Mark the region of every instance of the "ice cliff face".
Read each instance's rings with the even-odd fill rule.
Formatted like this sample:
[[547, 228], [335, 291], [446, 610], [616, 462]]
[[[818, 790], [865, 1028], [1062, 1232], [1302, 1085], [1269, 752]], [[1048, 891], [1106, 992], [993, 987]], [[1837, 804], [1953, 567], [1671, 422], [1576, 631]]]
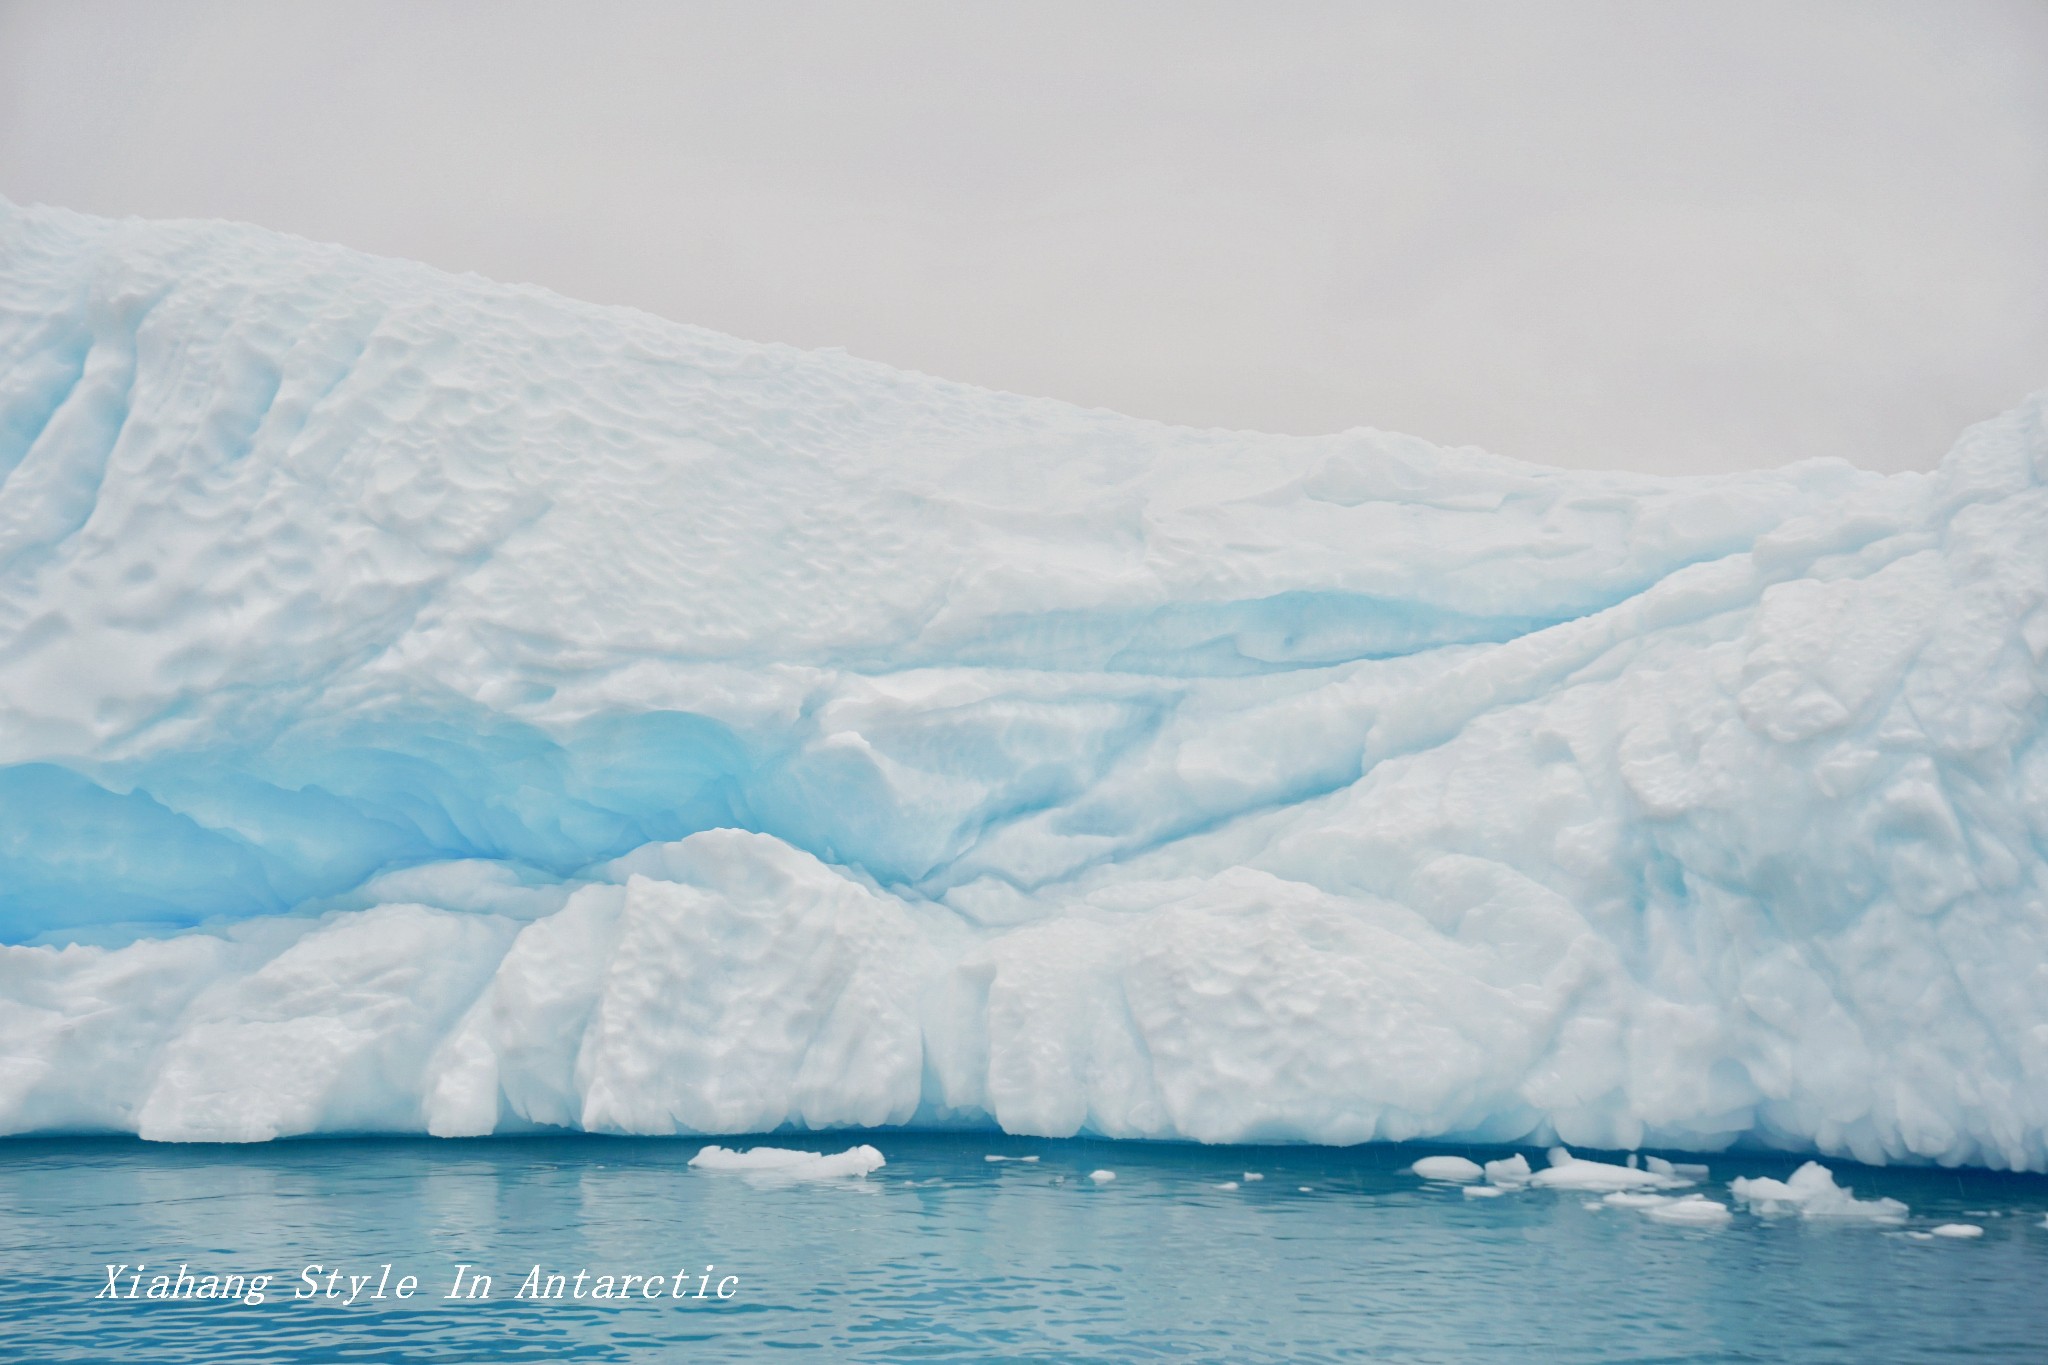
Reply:
[[1708, 1149], [1743, 1140], [1849, 1156], [2048, 1169], [2048, 443], [2040, 400], [1969, 433], [1936, 473], [1883, 479], [1834, 463], [1687, 482], [1554, 471], [1364, 430], [1315, 440], [1179, 430], [700, 331], [232, 226], [116, 223], [0, 205], [0, 941], [0, 1130], [101, 1129], [227, 1140], [364, 1128], [477, 1134], [537, 1123], [644, 1134], [955, 1121], [1031, 1133], [1342, 1142], [1435, 1135]]

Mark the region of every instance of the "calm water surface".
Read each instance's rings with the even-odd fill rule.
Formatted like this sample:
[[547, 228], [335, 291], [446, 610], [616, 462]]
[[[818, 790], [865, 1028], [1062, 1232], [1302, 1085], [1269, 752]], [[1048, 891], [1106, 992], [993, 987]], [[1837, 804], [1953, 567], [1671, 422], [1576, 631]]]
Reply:
[[[1913, 1206], [1912, 1230], [1960, 1219], [1986, 1228], [1981, 1240], [1915, 1240], [1903, 1231], [1750, 1218], [1708, 1232], [1665, 1226], [1573, 1193], [1534, 1191], [1486, 1201], [1420, 1182], [1401, 1168], [1432, 1149], [1206, 1148], [936, 1134], [764, 1140], [828, 1151], [870, 1140], [889, 1163], [869, 1179], [786, 1185], [687, 1169], [697, 1141], [585, 1138], [299, 1141], [252, 1147], [160, 1146], [120, 1140], [0, 1141], [0, 1358], [22, 1361], [673, 1361], [750, 1359], [895, 1360], [1903, 1361], [2048, 1359], [2048, 1179], [2001, 1174], [1833, 1168], [1861, 1196], [1891, 1195]], [[534, 1264], [545, 1274], [644, 1275], [738, 1276], [731, 1299], [528, 1302], [511, 1297]], [[96, 1300], [110, 1263], [203, 1274], [275, 1274], [263, 1304]], [[413, 1300], [293, 1298], [303, 1266], [379, 1275], [419, 1277]], [[1791, 1160], [1722, 1157], [1708, 1193], [1736, 1174], [1787, 1174]], [[445, 1299], [460, 1263], [493, 1277], [489, 1299]]]

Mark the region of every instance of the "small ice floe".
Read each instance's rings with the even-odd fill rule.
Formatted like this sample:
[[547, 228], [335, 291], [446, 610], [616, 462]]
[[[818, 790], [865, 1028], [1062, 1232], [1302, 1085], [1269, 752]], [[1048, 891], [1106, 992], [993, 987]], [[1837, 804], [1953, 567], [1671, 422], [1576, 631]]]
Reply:
[[1098, 1184], [1104, 1184], [1114, 1181], [1117, 1177], [1114, 1171], [1106, 1169], [1098, 1169], [1090, 1172], [1089, 1179]]
[[1491, 1185], [1466, 1185], [1463, 1190], [1464, 1196], [1468, 1198], [1494, 1198], [1509, 1193], [1507, 1189], [1499, 1186]]
[[1013, 1156], [994, 1154], [988, 1154], [984, 1156], [984, 1161], [988, 1163], [1003, 1163], [1012, 1162], [1028, 1164], [1040, 1161], [1039, 1155]]
[[1215, 1186], [1216, 1189], [1224, 1191], [1236, 1191], [1239, 1187], [1238, 1181], [1224, 1181]]
[[1414, 1174], [1426, 1180], [1462, 1183], [1478, 1181], [1484, 1177], [1484, 1170], [1479, 1164], [1464, 1157], [1452, 1155], [1423, 1157], [1412, 1164], [1411, 1169]]
[[1799, 1167], [1786, 1182], [1768, 1178], [1737, 1178], [1729, 1183], [1735, 1199], [1749, 1205], [1755, 1213], [1767, 1217], [1794, 1214], [1807, 1219], [1851, 1219], [1890, 1224], [1904, 1222], [1910, 1211], [1907, 1205], [1894, 1199], [1857, 1200], [1851, 1187], [1837, 1186], [1831, 1172], [1817, 1162], [1808, 1162]]
[[1266, 1177], [1261, 1173], [1248, 1171], [1243, 1173], [1242, 1179], [1248, 1183], [1261, 1181]]
[[1600, 1203], [1605, 1206], [1635, 1209], [1645, 1209], [1659, 1206], [1672, 1202], [1671, 1196], [1642, 1192], [1619, 1191], [1605, 1195]]
[[1695, 1182], [1676, 1173], [1579, 1159], [1573, 1156], [1562, 1146], [1549, 1151], [1550, 1167], [1528, 1177], [1528, 1183], [1539, 1187], [1594, 1192], [1618, 1191], [1636, 1189], [1664, 1189], [1681, 1187]]
[[1945, 1223], [1930, 1230], [1929, 1236], [1956, 1239], [1980, 1238], [1985, 1234], [1981, 1225], [1962, 1223]]
[[743, 1152], [714, 1145], [705, 1147], [688, 1162], [690, 1167], [707, 1171], [737, 1173], [772, 1182], [804, 1181], [850, 1177], [863, 1178], [886, 1164], [884, 1156], [871, 1145], [860, 1145], [834, 1155], [769, 1147], [756, 1147]]
[[1717, 1226], [1733, 1219], [1728, 1206], [1695, 1193], [1679, 1196], [1640, 1191], [1617, 1191], [1605, 1195], [1598, 1205], [1588, 1204], [1587, 1207], [1614, 1207], [1632, 1209], [1656, 1221], [1672, 1224], [1694, 1226]]
[[1515, 1188], [1527, 1184], [1531, 1177], [1531, 1169], [1525, 1157], [1517, 1152], [1512, 1157], [1486, 1162], [1483, 1169], [1486, 1179], [1495, 1186], [1506, 1188]]
[[1726, 1205], [1695, 1193], [1674, 1198], [1642, 1210], [1644, 1216], [1661, 1223], [1686, 1226], [1718, 1226], [1732, 1220], [1732, 1214]]
[[1305, 1193], [1313, 1192], [1312, 1187], [1304, 1185], [1298, 1187], [1298, 1192]]

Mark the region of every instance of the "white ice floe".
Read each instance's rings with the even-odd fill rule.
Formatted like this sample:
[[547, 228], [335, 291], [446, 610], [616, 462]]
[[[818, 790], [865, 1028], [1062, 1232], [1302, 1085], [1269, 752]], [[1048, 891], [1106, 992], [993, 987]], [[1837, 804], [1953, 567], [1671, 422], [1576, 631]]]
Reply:
[[1039, 1155], [1017, 1156], [990, 1154], [984, 1156], [984, 1161], [988, 1163], [1017, 1163], [1024, 1164], [1037, 1163], [1040, 1159]]
[[1677, 1188], [1695, 1182], [1674, 1172], [1665, 1172], [1637, 1167], [1583, 1160], [1573, 1156], [1563, 1147], [1549, 1149], [1549, 1167], [1528, 1177], [1528, 1183], [1537, 1187], [1595, 1192], [1606, 1191], [1649, 1190]]
[[1645, 1217], [1657, 1222], [1687, 1226], [1717, 1226], [1731, 1221], [1733, 1215], [1725, 1204], [1693, 1194], [1668, 1200], [1640, 1210]]
[[1484, 1177], [1484, 1171], [1480, 1164], [1463, 1157], [1452, 1155], [1423, 1157], [1412, 1164], [1411, 1169], [1414, 1174], [1427, 1180], [1458, 1182], [1478, 1181]]
[[1519, 1152], [1509, 1157], [1486, 1162], [1483, 1168], [1486, 1179], [1496, 1187], [1513, 1188], [1527, 1184], [1531, 1177], [1531, 1168], [1525, 1156]]
[[1887, 1223], [1904, 1222], [1910, 1211], [1906, 1203], [1890, 1198], [1857, 1200], [1851, 1188], [1837, 1185], [1830, 1170], [1816, 1162], [1806, 1162], [1785, 1181], [1764, 1177], [1734, 1179], [1729, 1183], [1733, 1197], [1764, 1217], [1794, 1214], [1807, 1219], [1851, 1219]]
[[1114, 1181], [1117, 1177], [1114, 1171], [1106, 1169], [1098, 1169], [1090, 1172], [1089, 1179], [1098, 1184], [1105, 1184]]
[[1958, 1223], [1945, 1223], [1930, 1229], [1930, 1235], [1934, 1237], [1957, 1239], [1970, 1239], [1982, 1237], [1985, 1233], [1981, 1225]]
[[1643, 1209], [1655, 1207], [1672, 1202], [1673, 1196], [1642, 1192], [1618, 1191], [1605, 1195], [1599, 1202], [1604, 1206], [1634, 1209]]
[[1494, 1185], [1467, 1185], [1463, 1187], [1463, 1195], [1468, 1198], [1495, 1198], [1510, 1192], [1507, 1188]]
[[1596, 1204], [1588, 1203], [1587, 1208], [1611, 1207], [1632, 1210], [1658, 1222], [1692, 1226], [1713, 1226], [1732, 1221], [1732, 1214], [1726, 1205], [1696, 1193], [1673, 1195], [1634, 1191], [1617, 1191], [1606, 1195]]
[[861, 1145], [830, 1155], [807, 1151], [767, 1147], [757, 1147], [742, 1151], [712, 1145], [702, 1148], [688, 1163], [690, 1167], [706, 1171], [737, 1173], [780, 1181], [809, 1181], [853, 1177], [862, 1178], [886, 1165], [884, 1156], [872, 1145]]
[[1518, 1143], [1709, 1152], [1742, 1142], [1834, 1156], [2048, 1169], [2042, 962], [2048, 955], [2048, 408], [2039, 397], [1966, 433], [1936, 470], [1884, 476], [1830, 460], [1698, 479], [1550, 469], [1365, 428], [1309, 438], [1178, 428], [775, 346], [228, 224], [107, 220], [0, 205], [0, 1133], [89, 1130], [224, 1141], [343, 1131], [739, 1134], [899, 1125], [1207, 1141]]

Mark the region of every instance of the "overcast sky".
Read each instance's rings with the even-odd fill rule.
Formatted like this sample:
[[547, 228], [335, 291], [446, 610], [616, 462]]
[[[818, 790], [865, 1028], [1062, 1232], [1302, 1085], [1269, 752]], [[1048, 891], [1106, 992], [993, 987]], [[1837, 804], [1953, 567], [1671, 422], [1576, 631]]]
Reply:
[[1886, 469], [1930, 466], [1961, 428], [2048, 384], [2048, 2], [1803, 3], [1019, 4], [114, 4], [0, 3], [0, 195], [101, 213], [233, 218], [771, 340], [825, 346], [962, 380], [1186, 423], [1309, 433], [1372, 425], [1548, 462], [1677, 472], [1761, 466], [1823, 453]]

